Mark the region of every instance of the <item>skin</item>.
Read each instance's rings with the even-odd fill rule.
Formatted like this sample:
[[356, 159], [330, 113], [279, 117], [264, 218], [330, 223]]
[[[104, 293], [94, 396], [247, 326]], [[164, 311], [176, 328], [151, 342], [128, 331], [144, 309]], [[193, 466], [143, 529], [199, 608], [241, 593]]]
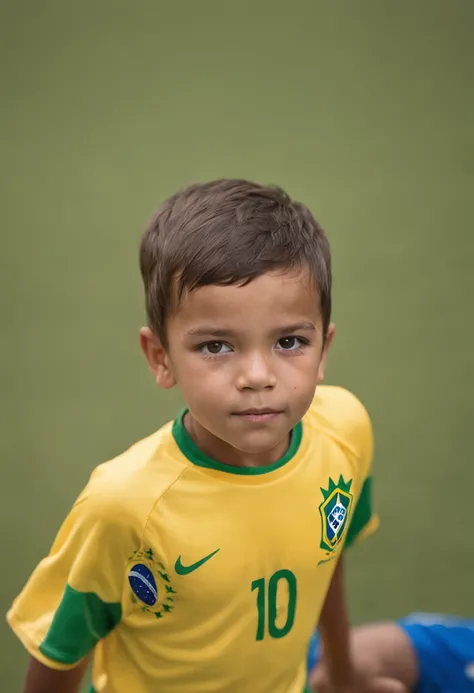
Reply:
[[[147, 327], [141, 330], [141, 346], [157, 384], [167, 389], [179, 385], [189, 409], [184, 421], [187, 431], [202, 451], [222, 463], [243, 467], [267, 466], [278, 460], [287, 451], [290, 430], [302, 419], [312, 402], [317, 384], [323, 380], [329, 347], [335, 334], [332, 323], [324, 340], [318, 293], [306, 270], [298, 273], [268, 273], [243, 286], [205, 286], [186, 294], [167, 320], [166, 345]], [[399, 683], [380, 679], [369, 681], [355, 673], [350, 657], [348, 623], [340, 562], [337, 567], [323, 608], [319, 626], [324, 640], [326, 653], [327, 691], [345, 693], [365, 690], [374, 693], [400, 693]]]
[[[184, 423], [191, 436], [203, 452], [224, 463], [244, 467], [265, 466], [277, 461], [287, 450], [291, 430], [307, 411], [314, 396], [317, 383], [323, 380], [328, 350], [334, 334], [334, 325], [330, 326], [324, 341], [318, 292], [305, 271], [296, 274], [270, 273], [258, 278], [246, 286], [206, 286], [186, 294], [167, 320], [167, 349], [148, 327], [140, 331], [140, 344], [156, 382], [165, 389], [179, 386], [190, 411]], [[85, 670], [84, 663], [69, 671], [54, 671], [32, 659], [23, 693], [77, 693]], [[247, 409], [273, 409], [273, 414], [243, 414]]]
[[[149, 328], [143, 328], [140, 335], [141, 346], [157, 383], [167, 389], [178, 385], [189, 408], [184, 423], [190, 435], [202, 451], [220, 462], [243, 467], [265, 466], [277, 461], [286, 451], [291, 430], [307, 411], [313, 398], [317, 383], [323, 380], [328, 351], [335, 329], [331, 325], [324, 341], [318, 294], [307, 272], [293, 273], [267, 273], [245, 286], [205, 286], [185, 294], [179, 306], [167, 319], [167, 349]], [[272, 410], [273, 414], [244, 414], [250, 409], [264, 411]]]
[[[167, 320], [167, 346], [148, 328], [142, 329], [140, 337], [142, 349], [157, 383], [167, 389], [179, 385], [189, 409], [183, 424], [202, 452], [223, 463], [243, 467], [267, 466], [279, 460], [288, 448], [290, 431], [303, 417], [312, 402], [317, 384], [323, 381], [328, 352], [335, 331], [332, 323], [324, 339], [317, 289], [305, 269], [297, 273], [272, 272], [261, 276], [244, 286], [205, 286], [186, 294]], [[342, 693], [360, 691], [375, 693], [399, 693], [398, 683], [383, 680], [369, 681], [355, 675], [349, 652], [349, 632], [340, 562], [336, 569], [323, 609], [319, 626], [323, 635], [327, 657], [328, 690]]]
[[[166, 328], [167, 346], [148, 328], [141, 329], [140, 344], [156, 382], [166, 390], [178, 385], [189, 408], [184, 423], [191, 437], [204, 453], [225, 464], [243, 467], [267, 466], [279, 460], [288, 448], [290, 431], [302, 418], [311, 404], [317, 384], [323, 380], [328, 351], [334, 335], [334, 326], [330, 325], [324, 339], [317, 289], [305, 270], [295, 273], [268, 273], [257, 278], [245, 286], [206, 286], [185, 294], [168, 317]], [[320, 624], [328, 657], [326, 670], [331, 692], [368, 691], [375, 693], [399, 692], [356, 677], [349, 656], [347, 619], [341, 569], [338, 565], [324, 606]], [[33, 662], [24, 693], [76, 693], [84, 671], [64, 672], [51, 672], [42, 665]]]
[[[398, 686], [398, 690], [414, 691], [418, 678], [418, 668], [416, 655], [407, 636], [401, 628], [395, 623], [388, 622], [365, 625], [351, 629], [350, 638], [350, 646], [354, 668], [358, 672], [362, 672], [373, 680], [383, 680], [388, 690], [397, 690], [393, 686]], [[314, 692], [323, 693], [330, 688], [329, 677], [324, 659], [314, 670], [310, 679]]]
[[86, 671], [88, 662], [84, 660], [73, 669], [57, 671], [47, 667], [33, 658], [31, 658], [29, 664], [24, 687], [24, 693], [77, 693]]
[[[323, 654], [320, 664], [315, 668], [310, 677], [311, 690], [320, 693], [354, 693], [358, 691], [369, 693], [407, 693], [407, 687], [403, 678], [398, 675], [400, 671], [392, 667], [383, 666], [373, 653], [378, 651], [373, 647], [378, 635], [367, 639], [363, 629], [350, 630], [344, 588], [343, 560], [340, 559], [333, 575], [320, 617], [318, 628], [321, 638]], [[357, 638], [353, 637], [357, 632]], [[387, 647], [387, 653], [391, 651]]]

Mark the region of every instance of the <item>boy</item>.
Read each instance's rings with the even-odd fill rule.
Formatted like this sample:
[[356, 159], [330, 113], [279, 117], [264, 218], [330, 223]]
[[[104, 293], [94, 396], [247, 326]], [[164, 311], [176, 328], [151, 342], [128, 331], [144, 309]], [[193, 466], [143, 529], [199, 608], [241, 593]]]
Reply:
[[335, 691], [387, 689], [387, 682], [355, 680], [348, 653], [348, 633], [340, 559], [343, 548], [372, 531], [376, 523], [370, 503], [371, 425], [365, 410], [355, 397], [339, 387], [315, 388], [323, 378], [328, 350], [332, 340], [330, 250], [324, 233], [307, 208], [291, 200], [283, 191], [238, 180], [223, 180], [189, 187], [170, 198], [153, 217], [142, 239], [140, 258], [149, 326], [141, 330], [140, 344], [154, 377], [161, 388], [180, 387], [187, 407], [176, 420], [95, 471], [60, 530], [48, 557], [41, 562], [8, 614], [8, 621], [32, 656], [25, 693], [76, 693], [89, 655], [93, 654], [93, 691], [105, 693], [301, 693], [306, 685], [306, 647], [318, 618]]
[[[375, 623], [352, 629], [351, 642], [355, 666], [378, 675], [390, 676], [402, 682], [408, 690], [414, 693], [474, 693], [474, 620], [464, 619], [445, 615], [417, 613], [409, 616], [397, 622]], [[319, 659], [319, 643], [316, 634], [312, 641], [308, 656], [308, 668], [311, 672]], [[312, 680], [315, 690], [324, 692], [326, 675], [323, 667], [318, 666], [313, 673]]]

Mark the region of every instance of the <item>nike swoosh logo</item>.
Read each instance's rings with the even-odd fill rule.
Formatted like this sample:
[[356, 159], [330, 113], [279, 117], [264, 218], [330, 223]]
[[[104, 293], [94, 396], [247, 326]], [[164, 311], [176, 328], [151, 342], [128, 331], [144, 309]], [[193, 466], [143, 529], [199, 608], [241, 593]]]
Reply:
[[179, 575], [187, 575], [193, 572], [204, 564], [214, 556], [220, 549], [219, 548], [214, 551], [198, 561], [188, 566], [183, 565], [181, 561], [181, 556], [178, 557], [175, 564], [175, 572]]

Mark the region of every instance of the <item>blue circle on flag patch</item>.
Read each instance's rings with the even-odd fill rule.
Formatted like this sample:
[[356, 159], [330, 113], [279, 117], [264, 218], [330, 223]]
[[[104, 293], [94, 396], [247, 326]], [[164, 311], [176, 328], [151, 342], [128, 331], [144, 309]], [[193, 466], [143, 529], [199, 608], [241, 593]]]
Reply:
[[150, 569], [146, 565], [138, 563], [132, 567], [128, 575], [128, 580], [134, 594], [145, 604], [149, 606], [152, 606], [156, 604], [158, 597], [158, 592], [155, 579]]

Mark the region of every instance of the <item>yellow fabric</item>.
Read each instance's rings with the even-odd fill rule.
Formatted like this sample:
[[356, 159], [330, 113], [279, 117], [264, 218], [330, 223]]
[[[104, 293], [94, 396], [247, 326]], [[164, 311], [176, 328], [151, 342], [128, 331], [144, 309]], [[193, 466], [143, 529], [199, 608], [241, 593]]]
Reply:
[[[351, 515], [343, 527], [344, 536], [371, 466], [372, 436], [370, 421], [361, 403], [345, 389], [321, 386], [302, 424], [302, 440], [296, 453], [286, 464], [266, 473], [248, 476], [197, 466], [179, 450], [170, 423], [117, 458], [98, 467], [61, 528], [48, 557], [39, 564], [7, 615], [8, 621], [31, 654], [54, 669], [73, 667], [77, 635], [69, 633], [71, 624], [81, 622], [88, 633], [83, 645], [95, 639], [93, 680], [97, 693], [243, 693], [300, 693], [304, 690], [306, 647], [317, 621], [344, 539], [328, 550], [322, 547], [325, 497], [323, 491], [342, 480], [340, 495]], [[146, 568], [154, 578], [157, 595], [155, 604], [146, 604], [134, 592], [130, 581]], [[359, 538], [373, 530], [377, 521], [373, 515], [359, 533]], [[82, 617], [79, 605], [84, 594], [90, 611]], [[110, 621], [110, 609], [121, 610], [118, 625]], [[69, 623], [70, 603], [77, 610]]]

